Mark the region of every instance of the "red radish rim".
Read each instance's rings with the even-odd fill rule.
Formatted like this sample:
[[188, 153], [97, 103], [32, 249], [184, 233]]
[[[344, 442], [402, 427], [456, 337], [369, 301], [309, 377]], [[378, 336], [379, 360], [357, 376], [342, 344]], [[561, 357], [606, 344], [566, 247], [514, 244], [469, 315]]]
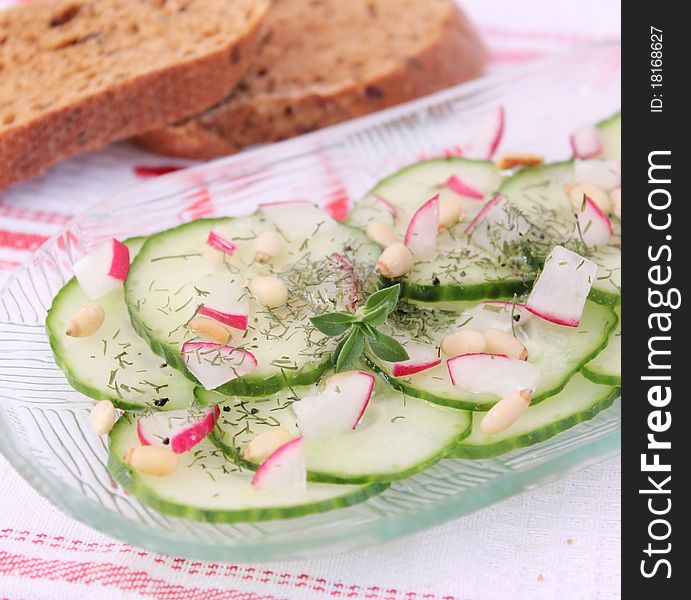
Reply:
[[248, 350], [228, 345], [224, 345], [212, 342], [190, 341], [183, 344], [181, 351], [183, 354], [198, 349], [204, 349], [206, 348], [211, 349], [224, 350], [226, 349], [233, 352], [241, 353], [248, 357], [257, 365], [258, 363], [256, 357]]
[[497, 194], [486, 202], [482, 209], [481, 209], [475, 217], [468, 225], [464, 231], [464, 235], [469, 235], [475, 228], [482, 219], [493, 206], [498, 202], [505, 199], [503, 195]]
[[211, 230], [209, 233], [207, 240], [207, 244], [211, 247], [221, 252], [226, 254], [231, 255], [235, 252], [238, 245]]
[[[191, 445], [179, 441], [178, 437], [170, 440], [170, 450], [177, 454], [184, 453], [196, 445], [208, 436], [215, 426], [220, 414], [220, 408], [216, 403], [207, 407], [211, 410], [199, 418], [199, 420], [189, 425], [189, 431], [199, 428], [204, 428], [208, 427], [208, 432], [197, 440]], [[147, 438], [143, 430], [142, 422], [147, 417], [143, 417], [137, 421], [137, 435], [140, 442], [144, 447], [152, 444]], [[210, 418], [213, 423], [206, 423]]]
[[373, 391], [375, 383], [375, 379], [373, 375], [364, 371], [357, 371], [358, 374], [367, 376], [370, 381], [370, 385], [366, 401], [364, 402], [362, 407], [352, 427], [353, 430], [355, 430], [361, 419], [365, 411], [369, 404]]
[[610, 236], [613, 235], [613, 229], [609, 217], [602, 210], [595, 201], [586, 194], [585, 199], [586, 203], [607, 226]]
[[287, 442], [273, 451], [259, 466], [252, 477], [251, 484], [253, 486], [257, 483], [259, 483], [263, 477], [268, 466], [285, 452], [291, 450], [295, 445], [304, 446], [304, 439], [302, 435]]
[[578, 158], [584, 159], [593, 158], [599, 155], [602, 149], [602, 142], [600, 132], [596, 127], [592, 126], [588, 132], [588, 133], [593, 135], [593, 137], [596, 141], [593, 150], [584, 152], [581, 151], [577, 137], [579, 131], [572, 132], [569, 137], [570, 144], [574, 155]]
[[415, 374], [439, 365], [441, 363], [441, 359], [439, 358], [434, 361], [429, 363], [424, 363], [413, 365], [403, 365], [399, 363], [394, 364], [392, 370], [392, 374], [394, 377], [398, 377]]
[[113, 253], [109, 270], [108, 276], [121, 281], [125, 281], [129, 270], [130, 260], [129, 248], [121, 242], [113, 238], [112, 243], [112, 253]]
[[248, 315], [232, 314], [222, 312], [201, 304], [197, 310], [197, 314], [208, 317], [235, 329], [242, 330], [246, 330], [248, 326]]
[[451, 175], [444, 184], [447, 187], [457, 194], [462, 196], [480, 200], [484, 199], [484, 194], [475, 188], [464, 182], [457, 175]]
[[428, 200], [416, 210], [411, 219], [408, 225], [404, 239], [405, 246], [409, 244], [412, 233], [412, 227], [415, 222], [418, 215], [424, 211], [428, 210], [429, 206], [432, 206], [439, 203], [440, 194], [436, 194]]
[[496, 130], [494, 139], [490, 145], [488, 159], [491, 159], [495, 153], [503, 136], [504, 131], [505, 127], [505, 110], [503, 106], [499, 106], [498, 110], [499, 122], [498, 126]]
[[456, 385], [452, 370], [452, 363], [460, 359], [477, 356], [484, 356], [496, 358], [510, 359], [506, 354], [495, 354], [482, 352], [480, 353], [468, 353], [459, 355], [451, 358], [447, 360], [447, 370], [452, 383], [452, 385]]
[[331, 260], [341, 266], [347, 273], [351, 281], [351, 295], [348, 307], [354, 310], [357, 304], [359, 288], [359, 281], [355, 274], [354, 267], [344, 256], [337, 252], [333, 252], [330, 256]]
[[576, 327], [580, 324], [580, 319], [573, 319], [567, 320], [547, 312], [543, 312], [525, 305], [526, 310], [535, 315], [547, 321], [560, 325], [571, 327]]
[[386, 198], [377, 193], [372, 193], [371, 196], [376, 200], [384, 205], [386, 209], [390, 212], [394, 219], [397, 219], [400, 215], [397, 207]]

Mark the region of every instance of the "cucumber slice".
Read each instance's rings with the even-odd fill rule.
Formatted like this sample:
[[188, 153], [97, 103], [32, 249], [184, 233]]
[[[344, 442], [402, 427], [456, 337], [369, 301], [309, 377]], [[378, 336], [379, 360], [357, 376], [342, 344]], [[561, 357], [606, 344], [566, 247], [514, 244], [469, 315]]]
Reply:
[[614, 309], [619, 319], [616, 327], [611, 334], [607, 345], [597, 356], [583, 367], [582, 372], [587, 378], [596, 383], [611, 385], [621, 385], [621, 304]]
[[[334, 340], [323, 335], [310, 324], [308, 317], [322, 312], [343, 309], [342, 298], [352, 299], [354, 277], [330, 257], [337, 252], [350, 263], [362, 287], [368, 287], [367, 278], [379, 250], [361, 232], [338, 223], [309, 203], [302, 203], [299, 207], [284, 205], [268, 206], [247, 217], [195, 221], [150, 237], [132, 264], [125, 286], [127, 303], [135, 328], [149, 343], [154, 351], [193, 380], [180, 355], [183, 342], [199, 339], [185, 326], [208, 291], [195, 286], [205, 278], [217, 278], [220, 284], [245, 286], [253, 276], [271, 274], [282, 279], [290, 290], [287, 305], [269, 310], [252, 298], [248, 329], [244, 331], [234, 330], [230, 345], [248, 350], [258, 361], [258, 370], [220, 386], [218, 390], [229, 395], [253, 396], [274, 393], [289, 384], [298, 385], [313, 383], [329, 365]], [[262, 231], [277, 231], [284, 241], [281, 253], [269, 266], [254, 263], [253, 241]], [[232, 255], [222, 254], [205, 244], [211, 229], [224, 238], [235, 242], [238, 247]], [[301, 237], [305, 230], [310, 232], [306, 238]]]
[[[533, 405], [560, 392], [575, 373], [600, 352], [617, 322], [617, 317], [611, 307], [588, 301], [579, 326], [574, 328], [557, 325], [536, 317], [529, 319], [520, 327], [515, 327], [516, 334], [528, 349], [530, 362], [540, 368], [540, 380], [533, 396]], [[391, 370], [393, 366], [368, 353], [367, 359], [374, 369], [383, 375], [391, 386], [407, 394], [439, 404], [468, 410], [487, 410], [500, 399], [496, 395], [468, 393], [451, 384], [445, 359], [434, 367], [409, 376], [393, 377]], [[407, 339], [431, 344], [438, 347], [445, 336], [461, 327], [474, 328], [474, 322], [468, 318], [477, 305], [467, 303], [451, 303], [440, 305], [404, 305], [390, 320], [394, 328], [391, 332], [405, 345]]]
[[600, 154], [600, 158], [607, 159], [621, 159], [621, 113], [617, 113], [611, 117], [597, 124], [597, 128], [599, 129], [602, 135], [602, 150]]
[[305, 494], [291, 495], [268, 493], [255, 490], [250, 484], [252, 475], [226, 460], [218, 449], [208, 439], [201, 442], [191, 451], [180, 455], [180, 464], [173, 474], [162, 477], [151, 476], [132, 470], [123, 459], [130, 449], [139, 445], [136, 428], [136, 415], [126, 414], [119, 419], [110, 435], [109, 471], [116, 481], [143, 503], [162, 513], [201, 521], [218, 522], [256, 521], [291, 518], [348, 506], [361, 502], [386, 489], [386, 484], [359, 486], [324, 484], [308, 484]]
[[[306, 461], [309, 481], [340, 483], [367, 483], [395, 481], [411, 476], [442, 458], [470, 432], [472, 418], [469, 412], [434, 405], [418, 399], [405, 396], [379, 380], [365, 412], [355, 431], [322, 439], [305, 439]], [[302, 397], [315, 392], [315, 385], [281, 392], [265, 398], [231, 399], [196, 387], [195, 394], [201, 403], [220, 403], [222, 410], [214, 435], [214, 441], [232, 461], [255, 470], [259, 464], [246, 461], [241, 456], [242, 448], [257, 435], [274, 427], [280, 427], [290, 432], [298, 432], [295, 415], [290, 407], [296, 397]]]
[[363, 230], [371, 222], [380, 222], [390, 226], [402, 241], [413, 213], [426, 201], [437, 193], [441, 199], [461, 199], [466, 215], [463, 221], [448, 229], [440, 230], [437, 239], [437, 256], [432, 261], [418, 261], [412, 270], [401, 280], [403, 297], [433, 302], [439, 301], [468, 300], [503, 296], [525, 292], [527, 283], [534, 277], [534, 269], [521, 257], [498, 261], [488, 253], [468, 243], [464, 231], [469, 221], [477, 214], [484, 204], [483, 200], [464, 197], [454, 192], [446, 183], [453, 175], [488, 197], [500, 186], [501, 177], [493, 162], [453, 158], [424, 161], [408, 166], [381, 181], [363, 198], [356, 203], [349, 216], [348, 223]]
[[[161, 406], [171, 409], [187, 407], [193, 399], [193, 384], [178, 371], [168, 365], [153, 353], [144, 340], [138, 336], [131, 323], [125, 302], [122, 288], [116, 289], [98, 300], [105, 313], [105, 319], [98, 332], [88, 337], [78, 338], [67, 336], [65, 332], [74, 312], [84, 305], [92, 302], [81, 289], [76, 279], [72, 278], [56, 295], [46, 317], [46, 327], [52, 351], [57, 364], [64, 372], [71, 386], [76, 390], [94, 399], [111, 401], [119, 408], [132, 409]], [[136, 254], [144, 243], [143, 237], [125, 241], [132, 254]]]
[[485, 413], [474, 413], [473, 433], [461, 442], [448, 457], [476, 459], [494, 457], [515, 449], [531, 445], [545, 440], [581, 422], [593, 418], [596, 414], [610, 406], [619, 395], [619, 388], [606, 385], [593, 384], [581, 375], [577, 373], [560, 393], [537, 405], [531, 405], [525, 413], [512, 425], [501, 433], [489, 435], [480, 432], [480, 422]]
[[539, 265], [555, 244], [560, 244], [593, 260], [599, 267], [596, 279], [593, 283], [589, 297], [594, 301], [607, 304], [616, 304], [621, 298], [621, 248], [611, 245], [587, 248], [573, 235], [575, 224], [574, 209], [564, 189], [564, 185], [574, 180], [573, 161], [568, 161], [523, 169], [504, 182], [500, 191], [525, 217], [540, 233], [530, 241], [526, 252]]

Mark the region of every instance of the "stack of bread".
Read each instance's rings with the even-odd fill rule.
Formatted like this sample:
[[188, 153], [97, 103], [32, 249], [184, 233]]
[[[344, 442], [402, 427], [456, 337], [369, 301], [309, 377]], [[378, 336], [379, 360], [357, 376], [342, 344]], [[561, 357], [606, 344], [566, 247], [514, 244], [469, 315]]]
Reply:
[[453, 0], [121, 0], [60, 0], [26, 4], [0, 12], [0, 189], [35, 176], [62, 159], [129, 137], [152, 151], [184, 157], [206, 159], [233, 153], [248, 145], [285, 139], [424, 95], [479, 75], [487, 54], [477, 34]]

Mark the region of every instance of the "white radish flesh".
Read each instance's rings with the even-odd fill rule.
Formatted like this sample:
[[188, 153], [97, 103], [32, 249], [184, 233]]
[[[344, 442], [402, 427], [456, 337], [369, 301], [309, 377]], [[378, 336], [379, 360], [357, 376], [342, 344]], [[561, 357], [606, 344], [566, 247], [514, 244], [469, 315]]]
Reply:
[[479, 353], [461, 355], [448, 360], [447, 365], [452, 384], [472, 393], [490, 393], [502, 397], [507, 396], [523, 389], [536, 390], [540, 376], [539, 369], [534, 365], [525, 361], [515, 359], [502, 355]]
[[482, 159], [491, 159], [495, 153], [499, 145], [503, 135], [505, 126], [505, 109], [501, 106], [493, 111], [479, 118], [476, 122], [472, 132], [467, 142], [463, 146], [463, 155], [469, 158]]
[[140, 442], [144, 445], [150, 445], [168, 449], [177, 454], [186, 452], [195, 446], [209, 435], [213, 429], [220, 413], [219, 407], [215, 405], [204, 407], [194, 407], [187, 409], [157, 412], [140, 419], [137, 424], [137, 431]]
[[73, 268], [75, 276], [81, 288], [90, 299], [94, 300], [119, 287], [126, 278], [129, 270], [130, 261], [129, 250], [126, 245], [114, 239], [105, 241], [95, 248], [74, 264]]
[[306, 470], [304, 441], [303, 437], [298, 437], [279, 447], [259, 466], [251, 481], [251, 485], [256, 489], [268, 492], [290, 495], [300, 495], [306, 493]]
[[575, 181], [588, 183], [609, 192], [613, 189], [621, 186], [621, 160], [612, 160], [590, 159], [582, 160], [576, 159], [574, 162], [574, 179]]
[[292, 404], [292, 408], [297, 418], [298, 426], [302, 435], [306, 438], [323, 438], [346, 433], [355, 429], [365, 411], [373, 392], [374, 386], [374, 376], [363, 371], [350, 371], [329, 379], [323, 391], [310, 396], [306, 396]]
[[534, 284], [526, 303], [526, 309], [532, 313], [544, 319], [560, 325], [575, 327], [579, 324], [586, 300], [597, 274], [597, 266], [594, 262], [579, 255], [561, 246], [555, 246], [545, 261], [543, 270]]
[[391, 371], [394, 377], [401, 377], [414, 374], [431, 368], [439, 364], [441, 361], [438, 355], [436, 347], [426, 344], [411, 341], [404, 346], [409, 356], [408, 360], [393, 363]]
[[502, 247], [505, 242], [511, 242], [517, 240], [530, 229], [530, 224], [516, 211], [512, 211], [509, 203], [503, 196], [498, 194], [489, 200], [473, 220], [466, 228], [465, 233], [473, 244], [486, 250], [491, 250]]
[[612, 235], [613, 231], [609, 218], [589, 196], [585, 196], [576, 213], [578, 224], [578, 229], [574, 234], [575, 238], [580, 238], [587, 246], [606, 244]]
[[436, 241], [439, 224], [439, 194], [435, 196], [423, 204], [414, 214], [408, 226], [405, 236], [405, 244], [415, 256], [419, 260], [431, 260], [436, 254]]
[[590, 124], [585, 124], [576, 129], [570, 136], [570, 141], [574, 155], [580, 158], [591, 158], [596, 156], [601, 152], [602, 148], [601, 132], [594, 126]]
[[182, 348], [182, 355], [188, 369], [205, 389], [212, 390], [229, 381], [249, 374], [257, 369], [257, 361], [253, 354], [246, 350], [209, 342], [186, 342]]
[[242, 330], [247, 329], [250, 308], [247, 290], [243, 287], [226, 282], [223, 278], [212, 276], [206, 276], [195, 282], [195, 288], [202, 294], [199, 299], [200, 303], [197, 308], [196, 314], [213, 319], [232, 328]]

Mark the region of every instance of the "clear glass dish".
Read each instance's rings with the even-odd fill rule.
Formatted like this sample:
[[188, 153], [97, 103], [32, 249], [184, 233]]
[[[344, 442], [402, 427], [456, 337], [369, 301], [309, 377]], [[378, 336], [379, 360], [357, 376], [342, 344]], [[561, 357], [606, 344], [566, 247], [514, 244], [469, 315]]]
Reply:
[[61, 234], [48, 241], [0, 291], [0, 451], [32, 486], [67, 514], [109, 535], [155, 551], [217, 561], [296, 559], [350, 551], [415, 532], [459, 517], [615, 454], [620, 449], [620, 403], [585, 423], [546, 442], [490, 460], [445, 460], [416, 477], [391, 485], [389, 490], [365, 503], [345, 509], [291, 520], [231, 525], [210, 525], [160, 515], [137, 502], [112, 482], [105, 468], [106, 445], [88, 429], [87, 416], [92, 401], [72, 390], [52, 359], [43, 321], [54, 294], [71, 275], [71, 265], [82, 250], [106, 236], [121, 238], [150, 233], [200, 216], [251, 213], [259, 202], [301, 199], [336, 205], [360, 197], [375, 181], [401, 165], [454, 148], [464, 137], [476, 117], [501, 104], [506, 108], [506, 134], [500, 150], [530, 150], [544, 152], [551, 161], [569, 156], [568, 135], [578, 124], [603, 119], [620, 108], [620, 48], [612, 44], [588, 47], [460, 86], [417, 101], [335, 127], [161, 177], [108, 198], [73, 220]]

